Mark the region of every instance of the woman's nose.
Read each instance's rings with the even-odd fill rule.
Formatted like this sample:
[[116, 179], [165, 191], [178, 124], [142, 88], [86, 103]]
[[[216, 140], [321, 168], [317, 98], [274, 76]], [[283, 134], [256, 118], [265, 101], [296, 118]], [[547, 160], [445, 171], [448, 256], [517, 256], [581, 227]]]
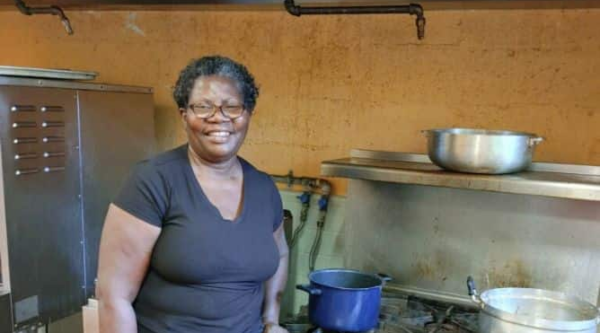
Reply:
[[222, 107], [217, 107], [215, 111], [211, 117], [206, 118], [207, 121], [212, 122], [228, 122], [232, 120], [224, 114], [222, 110]]

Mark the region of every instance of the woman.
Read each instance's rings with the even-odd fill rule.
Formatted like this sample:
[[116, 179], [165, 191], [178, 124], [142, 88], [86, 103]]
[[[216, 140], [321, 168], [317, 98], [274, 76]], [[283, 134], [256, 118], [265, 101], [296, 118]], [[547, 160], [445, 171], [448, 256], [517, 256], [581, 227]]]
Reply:
[[224, 57], [212, 56], [192, 61], [181, 73], [176, 85], [174, 95], [188, 140], [187, 144], [139, 164], [109, 209], [101, 239], [97, 293], [100, 303], [100, 332], [105, 333], [230, 333], [288, 332], [278, 324], [281, 296], [287, 279], [288, 251], [282, 225], [283, 216], [280, 196], [270, 177], [236, 155], [246, 136], [258, 93], [253, 77], [244, 66]]

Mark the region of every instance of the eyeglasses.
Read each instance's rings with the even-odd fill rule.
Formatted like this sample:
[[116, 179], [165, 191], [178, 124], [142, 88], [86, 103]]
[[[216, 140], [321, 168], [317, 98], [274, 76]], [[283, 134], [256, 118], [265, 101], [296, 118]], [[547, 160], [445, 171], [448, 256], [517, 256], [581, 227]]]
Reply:
[[205, 119], [210, 118], [214, 116], [218, 110], [227, 118], [231, 119], [235, 119], [241, 117], [246, 109], [241, 105], [226, 105], [218, 106], [206, 104], [190, 104], [187, 108], [191, 109], [195, 116], [199, 118]]

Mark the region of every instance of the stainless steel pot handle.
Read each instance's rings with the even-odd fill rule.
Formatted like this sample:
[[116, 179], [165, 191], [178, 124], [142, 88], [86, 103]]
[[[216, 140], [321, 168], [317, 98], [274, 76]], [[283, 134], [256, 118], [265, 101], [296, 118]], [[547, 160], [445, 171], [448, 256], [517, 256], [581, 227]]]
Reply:
[[529, 146], [533, 147], [539, 144], [545, 140], [545, 138], [537, 136], [535, 137], [531, 137], [529, 140]]
[[321, 289], [319, 289], [311, 285], [307, 284], [303, 285], [298, 285], [297, 284], [296, 289], [304, 291], [308, 293], [312, 296], [316, 296], [321, 295], [322, 292]]
[[476, 304], [482, 309], [485, 307], [485, 304], [479, 296], [476, 287], [474, 280], [470, 275], [467, 280], [467, 284], [469, 296], [471, 296], [472, 301]]

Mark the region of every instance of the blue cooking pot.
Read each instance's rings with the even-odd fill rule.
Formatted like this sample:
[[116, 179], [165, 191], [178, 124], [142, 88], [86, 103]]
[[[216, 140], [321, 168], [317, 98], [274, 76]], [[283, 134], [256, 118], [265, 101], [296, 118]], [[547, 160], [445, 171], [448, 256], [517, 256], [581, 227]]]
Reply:
[[297, 285], [297, 289], [303, 290], [310, 294], [309, 299], [309, 319], [311, 323], [323, 329], [328, 330], [346, 332], [362, 332], [377, 328], [381, 297], [381, 291], [384, 284], [390, 277], [362, 273], [356, 270], [334, 269], [316, 270], [309, 274], [310, 285]]

